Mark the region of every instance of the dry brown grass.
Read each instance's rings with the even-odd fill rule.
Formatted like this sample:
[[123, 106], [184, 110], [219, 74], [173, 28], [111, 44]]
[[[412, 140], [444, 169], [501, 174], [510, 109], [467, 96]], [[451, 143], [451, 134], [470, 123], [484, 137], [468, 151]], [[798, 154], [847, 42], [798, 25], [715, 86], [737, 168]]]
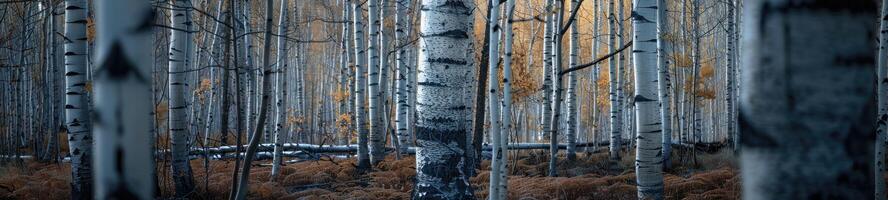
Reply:
[[[280, 176], [274, 180], [270, 180], [270, 168], [267, 161], [257, 162], [251, 173], [249, 199], [409, 199], [415, 175], [414, 158], [409, 156], [397, 161], [392, 157], [376, 166], [376, 170], [362, 175], [355, 170], [355, 159], [308, 161], [284, 165]], [[634, 159], [631, 154], [625, 154], [621, 161], [609, 161], [606, 153], [586, 154], [580, 153], [576, 161], [568, 161], [560, 154], [557, 172], [563, 177], [546, 177], [548, 154], [544, 151], [522, 151], [517, 154], [520, 159], [509, 161], [510, 174], [508, 198], [514, 199], [636, 199], [635, 176], [631, 163]], [[698, 154], [698, 166], [677, 165], [665, 175], [665, 191], [668, 199], [739, 199], [740, 187], [738, 173], [730, 160], [733, 156], [729, 153], [720, 152], [715, 154]], [[70, 169], [67, 165], [44, 164], [27, 162], [24, 166], [7, 166], [0, 169], [0, 199], [66, 199], [69, 191]], [[191, 199], [224, 199], [228, 197], [234, 161], [210, 161], [208, 178], [204, 170], [203, 160], [192, 160], [192, 166], [197, 189]], [[489, 172], [483, 169], [478, 175], [470, 179], [478, 199], [486, 198]], [[170, 180], [166, 172], [159, 178], [162, 198], [172, 196]], [[484, 161], [481, 168], [487, 169], [490, 162]]]

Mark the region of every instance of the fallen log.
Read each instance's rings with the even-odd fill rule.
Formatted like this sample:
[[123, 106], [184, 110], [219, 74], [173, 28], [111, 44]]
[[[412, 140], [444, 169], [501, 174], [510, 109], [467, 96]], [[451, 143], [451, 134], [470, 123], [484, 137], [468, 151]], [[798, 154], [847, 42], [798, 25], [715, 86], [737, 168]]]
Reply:
[[[282, 146], [284, 151], [300, 151], [308, 153], [330, 153], [334, 154], [339, 153], [353, 153], [357, 151], [358, 145], [320, 145], [312, 144], [286, 143]], [[223, 146], [219, 147], [209, 148], [205, 150], [202, 148], [192, 148], [190, 155], [203, 155], [205, 151], [209, 154], [213, 155], [231, 153], [235, 152], [237, 146]], [[549, 143], [510, 143], [507, 148], [511, 150], [549, 149]], [[272, 152], [274, 147], [273, 144], [261, 144], [257, 147], [259, 152]], [[575, 147], [592, 147], [593, 143], [578, 143]], [[401, 153], [413, 154], [416, 151], [416, 147], [409, 147], [406, 152]], [[484, 151], [491, 151], [492, 147], [488, 144], [484, 144], [481, 149]], [[558, 149], [567, 149], [567, 144], [559, 144]], [[606, 146], [608, 142], [600, 142], [598, 146]], [[394, 148], [387, 148], [387, 151], [394, 151]], [[245, 144], [242, 148], [246, 148]]]

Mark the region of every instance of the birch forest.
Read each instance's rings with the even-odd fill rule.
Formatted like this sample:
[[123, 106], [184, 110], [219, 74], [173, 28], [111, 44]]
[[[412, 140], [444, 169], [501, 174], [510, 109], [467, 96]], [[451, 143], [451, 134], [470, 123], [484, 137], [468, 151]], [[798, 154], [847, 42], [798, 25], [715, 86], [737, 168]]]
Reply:
[[888, 139], [888, 1], [874, 0], [203, 0], [0, 0], [0, 199], [321, 199], [486, 199], [490, 200], [585, 199], [748, 199], [886, 199], [886, 154]]

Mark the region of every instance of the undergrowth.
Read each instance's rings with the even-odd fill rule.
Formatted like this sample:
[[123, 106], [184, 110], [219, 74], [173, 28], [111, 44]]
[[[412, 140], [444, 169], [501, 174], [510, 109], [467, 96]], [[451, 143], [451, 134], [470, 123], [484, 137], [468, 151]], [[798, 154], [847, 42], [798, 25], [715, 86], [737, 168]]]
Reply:
[[[280, 176], [271, 181], [269, 161], [255, 162], [250, 178], [250, 199], [409, 199], [415, 175], [414, 158], [410, 155], [396, 161], [392, 156], [376, 166], [374, 171], [361, 174], [355, 169], [355, 159], [327, 159], [295, 162], [283, 166]], [[525, 150], [512, 153], [509, 162], [508, 199], [534, 200], [539, 199], [636, 199], [634, 164], [634, 153], [625, 153], [621, 161], [610, 161], [606, 153], [579, 153], [576, 160], [568, 161], [564, 155], [559, 155], [558, 171], [559, 177], [546, 177], [548, 156], [546, 151]], [[731, 152], [720, 152], [713, 154], [698, 154], [696, 166], [689, 155], [678, 152], [674, 156], [674, 167], [664, 175], [666, 199], [739, 199], [740, 181]], [[70, 167], [66, 164], [51, 164], [26, 162], [22, 164], [8, 164], [0, 169], [0, 199], [67, 199], [70, 188]], [[196, 188], [190, 199], [226, 199], [231, 188], [234, 160], [213, 160], [206, 169], [202, 158], [191, 162]], [[470, 179], [478, 199], [486, 198], [488, 193], [489, 161], [484, 161], [477, 176]], [[173, 193], [168, 173], [161, 173], [159, 180], [160, 198], [169, 198]]]

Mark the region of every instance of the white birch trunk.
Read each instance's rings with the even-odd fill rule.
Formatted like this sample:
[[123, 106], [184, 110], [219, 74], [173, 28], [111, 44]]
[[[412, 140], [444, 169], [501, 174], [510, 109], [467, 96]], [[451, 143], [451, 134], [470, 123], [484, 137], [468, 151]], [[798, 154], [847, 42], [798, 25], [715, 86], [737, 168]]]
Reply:
[[508, 147], [510, 133], [512, 132], [513, 127], [511, 122], [512, 118], [511, 85], [512, 74], [511, 69], [512, 49], [513, 37], [512, 22], [515, 6], [515, 0], [507, 0], [507, 4], [505, 12], [507, 16], [504, 21], [504, 38], [503, 43], [504, 47], [503, 66], [503, 80], [502, 119], [502, 128], [499, 145], [493, 148], [499, 148], [499, 152], [500, 152], [496, 158], [501, 164], [498, 169], [500, 174], [499, 189], [498, 199], [507, 199], [508, 189], [508, 173], [507, 169], [508, 157], [504, 150]]
[[886, 186], [884, 177], [885, 167], [885, 152], [888, 145], [888, 136], [886, 136], [886, 130], [888, 130], [888, 98], [888, 73], [888, 45], [888, 3], [882, 2], [880, 23], [879, 40], [879, 44], [877, 60], [877, 97], [878, 109], [877, 126], [875, 148], [875, 156], [874, 160], [875, 166], [874, 174], [875, 180], [875, 189], [874, 198], [878, 200], [882, 200], [886, 199]]
[[69, 154], [71, 158], [71, 169], [72, 173], [71, 192], [72, 199], [89, 199], [93, 197], [92, 182], [92, 148], [93, 138], [90, 128], [89, 105], [85, 88], [87, 71], [86, 70], [87, 61], [86, 42], [86, 12], [87, 6], [85, 0], [65, 0], [65, 38], [64, 42], [65, 70], [65, 121], [68, 131]]
[[189, 53], [188, 51], [191, 41], [187, 30], [191, 30], [191, 23], [190, 18], [191, 4], [191, 0], [176, 0], [170, 18], [170, 23], [174, 29], [170, 29], [171, 35], [169, 53], [169, 64], [168, 77], [169, 101], [168, 105], [169, 113], [169, 127], [172, 160], [171, 172], [175, 186], [176, 197], [186, 197], [194, 188], [193, 179], [188, 154], [188, 139], [190, 135], [187, 125], [188, 118], [187, 117], [188, 104], [185, 99], [188, 88], [185, 71], [189, 70]]
[[[577, 122], [577, 77], [575, 72], [570, 72], [568, 75], [567, 105], [567, 124], [566, 131], [567, 147], [566, 151], [568, 160], [576, 160]], [[579, 49], [579, 36], [578, 23], [580, 23], [576, 21], [570, 24], [571, 28], [569, 45], [570, 45], [569, 67], [571, 68], [577, 66], [579, 61], [578, 59]], [[579, 11], [578, 3], [579, 5], [579, 0], [571, 0], [571, 13]]]
[[[619, 121], [619, 103], [618, 98], [619, 88], [618, 77], [620, 75], [617, 69], [616, 57], [612, 57], [608, 59], [609, 67], [609, 81], [610, 119], [610, 133], [609, 156], [611, 160], [620, 160], [620, 147], [622, 142]], [[609, 15], [609, 26], [610, 32], [608, 40], [610, 52], [616, 50], [617, 46], [615, 42], [617, 32], [615, 27], [618, 19], [614, 15], [614, 1], [612, 0], [609, 5], [608, 11]]]
[[356, 59], [355, 68], [356, 72], [355, 77], [356, 82], [354, 95], [356, 108], [355, 117], [356, 131], [358, 134], [358, 145], [359, 147], [357, 155], [359, 169], [368, 169], [370, 165], [369, 158], [369, 154], [367, 145], [368, 135], [366, 103], [364, 103], [367, 98], [365, 91], [367, 88], [366, 72], [367, 74], [367, 57], [365, 53], [365, 44], [363, 26], [364, 28], [362, 10], [363, 10], [358, 2], [352, 2], [354, 13], [353, 19], [354, 27], [354, 37], [356, 53]]
[[275, 146], [273, 156], [271, 175], [273, 181], [280, 173], [280, 166], [283, 161], [282, 158], [282, 146], [285, 135], [283, 126], [285, 125], [281, 116], [286, 116], [286, 110], [283, 104], [284, 95], [284, 91], [282, 83], [286, 78], [284, 71], [288, 68], [288, 54], [287, 39], [281, 36], [286, 36], [289, 22], [288, 4], [288, 0], [281, 0], [281, 6], [279, 14], [279, 23], [277, 47], [278, 56], [276, 64], [277, 68], [275, 71], [275, 99], [276, 103], [275, 112], [275, 119], [274, 142]]
[[98, 67], [95, 72], [95, 136], [95, 171], [96, 199], [153, 199], [155, 184], [153, 153], [151, 151], [154, 140], [151, 133], [151, 117], [152, 107], [150, 70], [153, 57], [144, 55], [150, 55], [151, 39], [154, 14], [148, 2], [136, 0], [105, 0], [96, 2], [97, 58]]
[[490, 165], [491, 169], [489, 180], [489, 191], [488, 200], [498, 200], [501, 192], [500, 187], [501, 171], [499, 170], [502, 163], [503, 152], [500, 144], [502, 136], [500, 131], [500, 119], [501, 115], [500, 108], [498, 74], [499, 46], [499, 40], [501, 28], [499, 22], [501, 6], [499, 0], [489, 1], [491, 3], [488, 15], [487, 23], [489, 24], [488, 29], [489, 44], [487, 48], [489, 53], [488, 60], [488, 77], [487, 81], [488, 91], [487, 99], [489, 126], [488, 133], [493, 147], [491, 163]]
[[382, 98], [379, 79], [380, 71], [380, 51], [378, 51], [380, 47], [381, 27], [379, 0], [368, 0], [369, 44], [367, 51], [367, 57], [369, 57], [368, 70], [368, 84], [367, 93], [369, 97], [369, 121], [370, 125], [369, 134], [369, 153], [371, 166], [384, 160], [384, 126], [381, 124], [382, 120]]
[[558, 0], [556, 6], [557, 13], [553, 22], [553, 43], [552, 70], [553, 94], [551, 97], [550, 95], [552, 107], [551, 117], [544, 120], [550, 120], [549, 138], [550, 146], [550, 158], [548, 164], [548, 176], [553, 177], [557, 176], [557, 170], [556, 166], [559, 140], [558, 139], [559, 124], [561, 112], [562, 92], [563, 88], [561, 71], [563, 58], [562, 47], [562, 37], [561, 32], [564, 13], [564, 0]]
[[396, 129], [399, 146], [401, 148], [399, 152], [404, 152], [408, 147], [407, 143], [409, 139], [408, 126], [408, 109], [410, 108], [408, 96], [409, 91], [407, 87], [408, 83], [408, 77], [411, 72], [410, 65], [408, 65], [407, 50], [410, 46], [404, 46], [407, 42], [407, 25], [411, 21], [406, 21], [407, 9], [411, 4], [411, 0], [397, 0], [396, 17], [396, 25], [395, 36], [398, 48], [396, 55], [396, 68], [398, 72], [396, 79], [397, 91], [397, 97], [396, 101], [397, 105], [396, 109]]
[[671, 105], [669, 93], [671, 86], [671, 82], [669, 74], [669, 60], [666, 53], [666, 41], [664, 37], [668, 32], [667, 10], [668, 6], [665, 0], [657, 0], [657, 36], [659, 37], [657, 40], [657, 63], [659, 72], [657, 77], [660, 112], [662, 135], [663, 168], [667, 169], [671, 168], [671, 146], [672, 136]]
[[[222, 12], [222, 8], [224, 4], [224, 0], [220, 0], [216, 11], [216, 15], [219, 20], [216, 20], [213, 30], [213, 38], [210, 45], [211, 51], [210, 49], [211, 54], [209, 58], [208, 58], [210, 66], [209, 80], [211, 82], [209, 94], [207, 98], [207, 112], [206, 114], [207, 118], [205, 128], [205, 145], [214, 125], [215, 110], [217, 110], [219, 106], [214, 104], [216, 100], [215, 99], [218, 90], [216, 87], [216, 69], [219, 65], [217, 60], [220, 54], [217, 47], [218, 36], [221, 29], [220, 25], [221, 20], [228, 19]], [[227, 143], [227, 133], [221, 133], [220, 142], [223, 145]]]
[[[592, 121], [591, 125], [592, 129], [592, 141], [593, 143], [597, 142], [600, 135], [603, 129], [601, 125], [598, 97], [601, 92], [598, 87], [598, 83], [600, 76], [600, 64], [593, 65], [592, 74], [592, 110], [591, 117]], [[602, 32], [600, 28], [601, 9], [600, 0], [594, 0], [593, 11], [594, 11], [593, 26], [592, 33], [593, 31], [593, 42], [590, 56], [597, 59], [600, 48], [600, 44], [602, 43]], [[593, 151], [598, 149], [597, 145], [593, 146]]]
[[734, 85], [736, 85], [735, 78], [735, 66], [736, 62], [734, 60], [736, 56], [735, 35], [735, 10], [736, 4], [734, 0], [729, 0], [727, 7], [727, 18], [726, 35], [726, 64], [725, 73], [726, 71], [725, 84], [726, 89], [725, 96], [725, 103], [727, 122], [726, 131], [735, 150], [736, 151], [738, 139], [736, 133], [736, 123], [735, 114], [736, 107], [734, 103], [734, 97], [736, 93]]
[[553, 44], [554, 22], [553, 24], [554, 17], [552, 13], [553, 11], [553, 0], [546, 0], [545, 17], [544, 38], [543, 63], [544, 61], [543, 68], [544, 78], [542, 86], [543, 94], [541, 99], [543, 103], [542, 108], [541, 124], [539, 138], [546, 138], [544, 133], [550, 129], [551, 125], [549, 120], [551, 114], [552, 104], [549, 99], [552, 95], [552, 73], [551, 69], [553, 64], [552, 54], [553, 48]]
[[635, 43], [633, 47], [635, 95], [634, 99], [636, 116], [637, 134], [636, 138], [637, 142], [635, 167], [638, 192], [638, 199], [663, 199], [662, 148], [662, 122], [659, 114], [658, 95], [657, 45], [659, 38], [657, 34], [657, 28], [658, 20], [657, 15], [658, 7], [657, 0], [636, 0], [633, 9], [634, 39]]
[[473, 38], [472, 39], [474, 2], [469, 0], [423, 0], [420, 21], [419, 60], [418, 71], [416, 140], [417, 138], [416, 166], [417, 174], [413, 194], [413, 199], [470, 199], [474, 197], [467, 174], [465, 151], [470, 130], [472, 114], [472, 98], [465, 94], [473, 90], [474, 65]]
[[876, 115], [875, 53], [877, 6], [875, 1], [867, 1], [763, 0], [750, 2], [745, 11], [743, 69], [739, 120], [742, 150], [740, 157], [744, 199], [873, 199], [873, 148], [875, 127], [872, 122]]

